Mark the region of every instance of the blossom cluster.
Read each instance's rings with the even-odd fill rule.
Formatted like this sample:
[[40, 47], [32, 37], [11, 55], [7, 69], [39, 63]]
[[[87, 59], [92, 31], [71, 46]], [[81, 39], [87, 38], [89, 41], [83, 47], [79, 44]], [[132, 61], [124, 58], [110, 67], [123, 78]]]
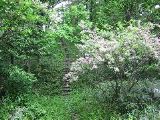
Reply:
[[160, 38], [152, 35], [151, 30], [151, 28], [152, 30], [155, 26], [160, 28], [160, 26], [155, 24], [149, 23], [146, 27], [140, 26], [139, 31], [140, 36], [142, 36], [146, 45], [150, 47], [154, 53], [155, 57], [158, 59], [160, 59]]
[[64, 79], [68, 79], [71, 81], [69, 82], [76, 81], [78, 79], [78, 75], [81, 73], [84, 73], [86, 69], [88, 69], [92, 70], [98, 68], [98, 65], [104, 62], [107, 57], [111, 57], [108, 55], [110, 54], [117, 48], [117, 44], [118, 45], [116, 41], [113, 41], [107, 40], [100, 36], [96, 31], [97, 30], [92, 30], [84, 28], [84, 27], [83, 23], [81, 26], [84, 30], [83, 29], [82, 34], [87, 34], [87, 36], [84, 35], [84, 38], [80, 41], [82, 41], [82, 44], [78, 44], [77, 47], [82, 53], [84, 53], [83, 57], [78, 58], [75, 62], [72, 63], [70, 68], [70, 72], [65, 75], [64, 78]]
[[[127, 74], [132, 74], [136, 73], [138, 68], [137, 65], [139, 65], [148, 60], [147, 56], [149, 56], [154, 57], [151, 53], [155, 53], [155, 54], [155, 58], [158, 52], [158, 48], [154, 47], [156, 46], [159, 47], [158, 42], [151, 43], [154, 41], [156, 41], [159, 39], [157, 38], [151, 34], [150, 30], [153, 26], [148, 26], [148, 28], [144, 27], [140, 25], [137, 27], [131, 25], [124, 29], [116, 32], [116, 33], [112, 35], [111, 39], [106, 39], [101, 36], [96, 30], [96, 29], [92, 30], [88, 28], [82, 23], [80, 24], [83, 29], [82, 34], [83, 34], [82, 39], [82, 44], [78, 44], [77, 47], [83, 54], [83, 56], [79, 58], [74, 62], [71, 65], [69, 73], [65, 74], [64, 78], [66, 81], [66, 79], [70, 81], [70, 82], [75, 81], [78, 79], [79, 74], [80, 74], [84, 73], [86, 69], [88, 69], [92, 70], [98, 68], [98, 65], [102, 64], [105, 61], [107, 64], [108, 69], [112, 69], [114, 73], [123, 72], [120, 70], [123, 70], [124, 74], [129, 75]], [[126, 60], [128, 61], [128, 64], [126, 68], [125, 67], [124, 69]], [[143, 52], [140, 54], [138, 53]]]

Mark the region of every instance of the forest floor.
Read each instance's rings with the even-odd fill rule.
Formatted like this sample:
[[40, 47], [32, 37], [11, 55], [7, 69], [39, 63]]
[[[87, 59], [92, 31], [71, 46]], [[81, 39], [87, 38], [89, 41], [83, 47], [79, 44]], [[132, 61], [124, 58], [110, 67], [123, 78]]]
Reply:
[[93, 95], [94, 91], [95, 90], [87, 89], [80, 89], [82, 90], [77, 90], [70, 93], [70, 95], [66, 96], [47, 96], [35, 94], [29, 94], [22, 97], [20, 97], [13, 102], [9, 98], [5, 100], [1, 106], [0, 111], [0, 120], [8, 120], [9, 117], [20, 118], [20, 113], [15, 114], [18, 107], [19, 108], [26, 108], [22, 111], [23, 113], [23, 119], [26, 120], [53, 120], [101, 120], [105, 117], [109, 117], [109, 114], [106, 114], [106, 111], [103, 110], [101, 106], [95, 99]]
[[[132, 116], [131, 117], [132, 113], [126, 114], [122, 116], [121, 114], [116, 111], [113, 104], [110, 104], [105, 101], [102, 101], [104, 96], [100, 95], [97, 93], [97, 89], [88, 87], [84, 86], [86, 87], [80, 87], [73, 90], [70, 94], [66, 96], [58, 95], [42, 95], [37, 93], [32, 93], [21, 96], [20, 96], [16, 99], [14, 101], [9, 98], [5, 98], [2, 103], [1, 101], [0, 114], [0, 120], [139, 120], [140, 119], [134, 119], [136, 118], [136, 116]], [[149, 106], [149, 109], [145, 109], [145, 112], [143, 116], [147, 116], [145, 115], [146, 113], [148, 118], [149, 117], [152, 119], [145, 119], [146, 120], [159, 120], [156, 118], [154, 118], [154, 113], [156, 116], [156, 112], [155, 109]], [[143, 114], [142, 110], [140, 114]], [[137, 112], [136, 108], [134, 111]], [[99, 99], [98, 101], [98, 97], [100, 97]], [[140, 120], [145, 120], [141, 119]]]

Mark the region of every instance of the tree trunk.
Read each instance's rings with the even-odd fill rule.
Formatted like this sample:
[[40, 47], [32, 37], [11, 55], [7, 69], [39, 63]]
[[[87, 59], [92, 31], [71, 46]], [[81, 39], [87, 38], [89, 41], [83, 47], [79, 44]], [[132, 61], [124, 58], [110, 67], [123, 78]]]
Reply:
[[10, 55], [10, 62], [13, 66], [14, 62], [14, 56], [12, 55]]

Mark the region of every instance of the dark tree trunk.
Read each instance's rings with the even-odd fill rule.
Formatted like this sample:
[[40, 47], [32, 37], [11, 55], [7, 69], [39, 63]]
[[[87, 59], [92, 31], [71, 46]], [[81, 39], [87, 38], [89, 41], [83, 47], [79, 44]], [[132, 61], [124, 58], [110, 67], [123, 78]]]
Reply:
[[12, 55], [10, 55], [10, 62], [13, 66], [14, 64], [14, 56]]
[[2, 97], [6, 95], [6, 91], [4, 85], [5, 79], [2, 74], [0, 77], [0, 99], [1, 101]]
[[90, 0], [90, 9], [89, 7], [90, 15], [90, 21], [93, 21], [93, 10], [94, 4], [93, 0]]

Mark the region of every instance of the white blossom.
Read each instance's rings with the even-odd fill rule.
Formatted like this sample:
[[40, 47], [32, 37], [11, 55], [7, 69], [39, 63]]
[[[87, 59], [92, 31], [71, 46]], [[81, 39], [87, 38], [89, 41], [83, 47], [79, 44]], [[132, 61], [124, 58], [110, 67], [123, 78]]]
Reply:
[[118, 67], [115, 67], [114, 70], [115, 72], [119, 72], [120, 71]]
[[160, 5], [155, 5], [155, 9], [160, 9]]
[[94, 64], [92, 67], [92, 69], [97, 69], [98, 67], [98, 66]]
[[54, 9], [59, 9], [63, 7], [63, 8], [72, 3], [71, 1], [65, 1], [58, 3], [55, 7], [54, 5]]
[[42, 28], [45, 33], [46, 27], [46, 25], [43, 25]]

